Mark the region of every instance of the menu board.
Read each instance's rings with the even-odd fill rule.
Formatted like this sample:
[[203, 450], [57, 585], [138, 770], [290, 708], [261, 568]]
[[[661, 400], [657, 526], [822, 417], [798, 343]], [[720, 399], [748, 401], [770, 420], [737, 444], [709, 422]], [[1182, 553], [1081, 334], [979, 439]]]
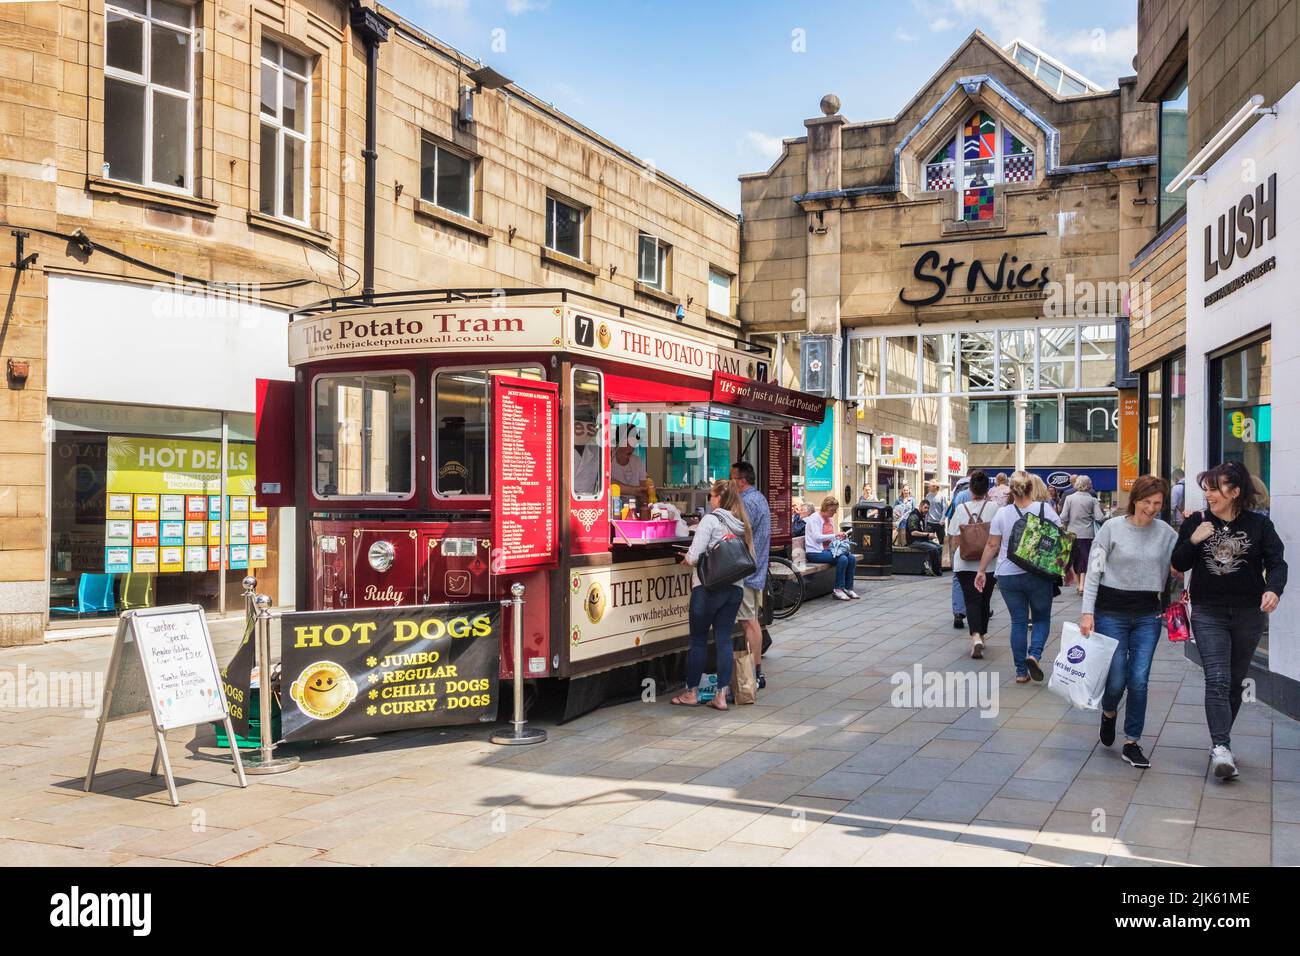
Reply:
[[494, 466], [492, 476], [493, 518], [493, 572], [498, 574], [530, 569], [555, 567], [558, 562], [556, 429], [558, 414], [558, 388], [557, 384], [499, 376], [493, 378], [492, 444]]
[[[123, 617], [115, 653], [117, 660], [108, 698], [107, 719], [112, 720], [152, 709], [157, 727], [162, 730], [223, 720], [226, 714], [225, 700], [216, 663], [202, 610], [196, 604], [133, 612]], [[135, 644], [139, 656], [125, 650], [130, 644]]]
[[791, 505], [791, 459], [792, 451], [791, 434], [789, 430], [763, 430], [762, 435], [762, 453], [764, 457], [766, 485], [764, 491], [771, 513], [771, 535], [774, 540], [781, 540], [790, 537], [792, 516]]

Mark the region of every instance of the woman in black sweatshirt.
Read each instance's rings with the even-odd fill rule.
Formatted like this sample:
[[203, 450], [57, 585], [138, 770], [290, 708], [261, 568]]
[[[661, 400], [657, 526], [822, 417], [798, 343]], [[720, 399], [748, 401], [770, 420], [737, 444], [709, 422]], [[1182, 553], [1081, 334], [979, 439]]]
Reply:
[[1270, 519], [1252, 510], [1256, 495], [1248, 470], [1238, 461], [1225, 462], [1197, 477], [1209, 508], [1186, 518], [1181, 526], [1171, 562], [1177, 571], [1193, 571], [1190, 587], [1192, 628], [1205, 673], [1205, 712], [1212, 741], [1211, 764], [1214, 774], [1224, 780], [1239, 776], [1230, 748], [1230, 733], [1242, 701], [1243, 683], [1266, 624], [1266, 615], [1276, 609], [1286, 583], [1287, 570], [1282, 543]]

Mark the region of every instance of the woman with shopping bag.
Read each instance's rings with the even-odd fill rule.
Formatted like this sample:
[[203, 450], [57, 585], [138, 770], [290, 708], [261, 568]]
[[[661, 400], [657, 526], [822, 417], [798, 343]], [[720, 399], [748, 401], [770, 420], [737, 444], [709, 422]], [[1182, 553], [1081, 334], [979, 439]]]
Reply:
[[1094, 629], [1118, 642], [1111, 661], [1101, 703], [1100, 742], [1108, 747], [1115, 743], [1118, 702], [1126, 696], [1125, 742], [1121, 757], [1134, 768], [1145, 769], [1151, 766], [1139, 743], [1144, 728], [1150, 669], [1163, 626], [1162, 599], [1178, 534], [1159, 517], [1169, 493], [1165, 480], [1147, 474], [1136, 479], [1130, 493], [1127, 517], [1104, 523], [1092, 543], [1079, 624], [1080, 633], [1086, 638]]
[[952, 553], [952, 566], [963, 595], [967, 626], [972, 644], [971, 657], [980, 660], [983, 656], [995, 577], [987, 577], [984, 590], [976, 590], [974, 583], [979, 567], [979, 562], [990, 532], [991, 520], [999, 510], [988, 498], [990, 483], [987, 473], [979, 469], [971, 475], [969, 484], [971, 499], [955, 506], [948, 528], [949, 540], [956, 543]]
[[[714, 640], [718, 691], [709, 705], [719, 710], [728, 710], [727, 697], [730, 692], [733, 663], [733, 630], [743, 594], [742, 582], [754, 569], [752, 530], [735, 482], [717, 479], [711, 486], [709, 502], [710, 510], [697, 525], [691, 545], [682, 559], [695, 568], [689, 607], [690, 646], [687, 658], [686, 690], [671, 701], [675, 705], [695, 706], [701, 703], [698, 690], [704, 671], [710, 634]], [[735, 570], [728, 574], [734, 581], [712, 579], [719, 571], [724, 561]], [[747, 551], [748, 571], [742, 567]], [[736, 544], [743, 541], [743, 549]]]
[[1239, 775], [1230, 746], [1230, 731], [1241, 706], [1244, 682], [1268, 617], [1277, 607], [1286, 584], [1288, 571], [1283, 545], [1271, 520], [1255, 511], [1257, 499], [1251, 476], [1242, 463], [1230, 460], [1197, 477], [1208, 506], [1204, 511], [1191, 513], [1181, 524], [1172, 562], [1176, 571], [1190, 571], [1191, 627], [1205, 674], [1205, 711], [1212, 744], [1211, 769], [1216, 777], [1227, 781]]
[[[990, 584], [987, 573], [990, 564], [996, 562], [996, 581], [1011, 617], [1011, 645], [1018, 683], [1044, 680], [1040, 660], [1050, 632], [1054, 576], [1038, 572], [1028, 572], [1010, 556], [1009, 549], [1018, 526], [1026, 517], [1037, 518], [1036, 524], [1049, 523], [1059, 528], [1059, 517], [1049, 503], [1033, 501], [1034, 485], [1030, 475], [1023, 471], [1015, 471], [1010, 480], [1011, 503], [1000, 509], [991, 522], [988, 540], [973, 583], [981, 594]], [[1028, 629], [1032, 612], [1032, 641]]]

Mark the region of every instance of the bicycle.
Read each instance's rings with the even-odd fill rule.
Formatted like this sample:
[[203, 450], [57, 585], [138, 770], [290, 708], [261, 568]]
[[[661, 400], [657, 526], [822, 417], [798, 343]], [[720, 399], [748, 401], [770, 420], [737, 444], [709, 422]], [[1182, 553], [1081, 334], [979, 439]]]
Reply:
[[773, 555], [769, 560], [766, 583], [764, 589], [766, 606], [771, 609], [773, 619], [783, 620], [792, 616], [802, 604], [804, 590], [802, 576], [789, 559]]

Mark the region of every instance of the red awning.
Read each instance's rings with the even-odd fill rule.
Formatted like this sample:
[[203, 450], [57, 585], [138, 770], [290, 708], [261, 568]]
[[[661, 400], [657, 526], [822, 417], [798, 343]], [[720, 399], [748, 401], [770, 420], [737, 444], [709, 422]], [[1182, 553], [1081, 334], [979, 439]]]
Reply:
[[604, 371], [604, 384], [607, 401], [616, 404], [659, 404], [674, 403], [708, 405], [711, 398], [711, 382], [706, 380], [694, 380], [681, 376], [659, 373], [648, 370], [644, 375], [630, 376]]

